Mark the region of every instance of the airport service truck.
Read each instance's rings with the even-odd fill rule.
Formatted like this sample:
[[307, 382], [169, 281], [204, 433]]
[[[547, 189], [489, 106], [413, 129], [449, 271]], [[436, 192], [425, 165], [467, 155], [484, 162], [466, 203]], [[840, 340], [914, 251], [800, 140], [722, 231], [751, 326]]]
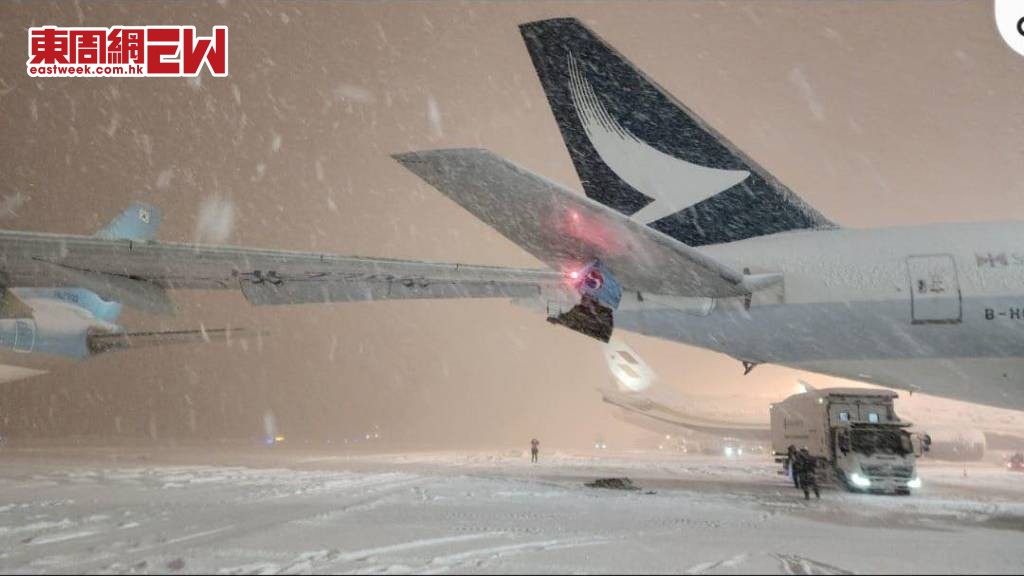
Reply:
[[893, 391], [846, 388], [809, 390], [792, 396], [770, 407], [772, 447], [776, 460], [789, 467], [788, 455], [790, 446], [798, 450], [806, 447], [815, 461], [819, 474], [829, 474], [851, 491], [894, 494], [908, 494], [921, 486], [916, 470], [916, 461], [921, 445], [914, 442], [908, 430], [912, 423], [901, 420], [894, 411], [894, 399], [899, 396]]

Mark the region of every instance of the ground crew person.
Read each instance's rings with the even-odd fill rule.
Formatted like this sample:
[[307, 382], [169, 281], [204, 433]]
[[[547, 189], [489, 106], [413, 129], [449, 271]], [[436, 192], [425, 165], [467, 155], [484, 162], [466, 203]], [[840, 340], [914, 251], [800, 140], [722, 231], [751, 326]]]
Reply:
[[804, 447], [798, 453], [795, 467], [797, 471], [800, 486], [803, 490], [805, 496], [805, 500], [809, 500], [810, 491], [812, 488], [817, 499], [820, 499], [820, 493], [816, 478], [816, 463], [814, 459], [810, 454], [808, 449]]
[[539, 445], [539, 441], [535, 438], [531, 440], [531, 463], [538, 463]]
[[795, 488], [800, 489], [799, 476], [796, 470], [796, 461], [798, 452], [795, 446], [790, 444], [787, 449], [787, 469], [789, 476], [793, 482]]

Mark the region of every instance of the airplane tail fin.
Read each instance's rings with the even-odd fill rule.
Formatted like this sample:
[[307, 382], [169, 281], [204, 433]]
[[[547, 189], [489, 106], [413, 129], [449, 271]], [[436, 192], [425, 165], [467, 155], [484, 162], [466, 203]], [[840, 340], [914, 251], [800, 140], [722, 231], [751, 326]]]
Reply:
[[576, 19], [562, 18], [526, 23], [519, 28], [587, 196], [609, 207], [690, 246], [724, 243], [790, 230], [828, 228], [835, 226], [803, 201]]
[[95, 234], [97, 238], [123, 240], [146, 241], [155, 240], [162, 217], [161, 211], [155, 207], [142, 203], [136, 202], [131, 204], [128, 208], [106, 226]]

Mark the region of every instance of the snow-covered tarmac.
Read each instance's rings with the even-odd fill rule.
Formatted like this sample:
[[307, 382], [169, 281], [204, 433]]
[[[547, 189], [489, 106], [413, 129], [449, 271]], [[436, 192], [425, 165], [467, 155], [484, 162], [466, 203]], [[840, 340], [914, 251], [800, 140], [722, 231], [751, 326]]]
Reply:
[[[805, 503], [765, 456], [733, 460], [656, 453], [601, 455], [556, 454], [531, 467], [521, 453], [420, 453], [379, 455], [268, 451], [128, 450], [37, 450], [0, 451], [0, 572], [348, 573], [645, 572], [704, 574], [760, 572], [798, 574], [894, 572], [907, 573], [1022, 573], [1024, 567], [1024, 477], [990, 465], [971, 465], [966, 479], [960, 466], [924, 465], [924, 489], [910, 497], [865, 496], [826, 490], [821, 501]], [[583, 488], [586, 479], [627, 475], [647, 490], [633, 493]]]

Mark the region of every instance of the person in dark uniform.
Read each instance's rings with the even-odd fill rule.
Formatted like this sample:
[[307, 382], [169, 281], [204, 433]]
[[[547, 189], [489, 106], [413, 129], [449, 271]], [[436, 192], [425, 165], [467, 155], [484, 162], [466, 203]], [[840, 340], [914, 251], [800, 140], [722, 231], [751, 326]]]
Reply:
[[539, 447], [539, 441], [535, 438], [531, 440], [531, 463], [538, 463]]
[[796, 460], [798, 452], [795, 446], [791, 444], [787, 449], [787, 469], [789, 476], [793, 482], [795, 488], [800, 489], [799, 478], [796, 469]]
[[805, 446], [798, 452], [795, 466], [799, 481], [800, 486], [803, 490], [805, 496], [805, 500], [809, 500], [810, 491], [813, 489], [816, 499], [820, 499], [820, 493], [816, 478], [816, 462]]

